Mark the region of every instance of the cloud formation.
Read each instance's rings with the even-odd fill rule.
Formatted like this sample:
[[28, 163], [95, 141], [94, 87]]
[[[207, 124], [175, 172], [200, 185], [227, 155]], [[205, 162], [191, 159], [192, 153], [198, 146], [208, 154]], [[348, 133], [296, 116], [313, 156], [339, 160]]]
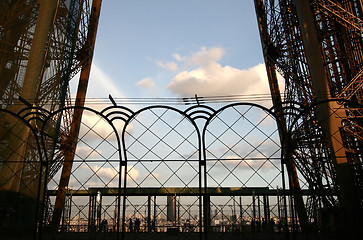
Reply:
[[161, 61], [157, 61], [157, 65], [161, 67], [162, 68], [164, 68], [174, 72], [178, 70], [178, 64], [174, 62], [167, 62], [165, 63]]
[[144, 78], [136, 83], [136, 87], [137, 85], [138, 87], [147, 89], [155, 87], [155, 83], [153, 82], [152, 78], [148, 77], [146, 78]]
[[[87, 164], [83, 164], [78, 168], [77, 177], [75, 178], [72, 176], [70, 179], [70, 185], [74, 187], [74, 189], [80, 188], [101, 187], [105, 187], [105, 184], [110, 187], [114, 187], [118, 186], [119, 176], [118, 177], [119, 166], [118, 164], [112, 165], [114, 166], [106, 165], [89, 163]], [[128, 169], [127, 181], [132, 182], [139, 179], [140, 174], [138, 170], [129, 166]], [[121, 181], [125, 180], [124, 179], [123, 173]], [[86, 183], [83, 187], [81, 183]]]
[[251, 68], [245, 70], [226, 65], [227, 66], [223, 66], [218, 62], [223, 58], [225, 51], [221, 48], [216, 47], [212, 48], [208, 48], [202, 47], [199, 51], [187, 57], [176, 54], [173, 55], [176, 60], [184, 63], [188, 66], [187, 70], [178, 73], [167, 86], [167, 88], [180, 97], [192, 96], [196, 94], [203, 96], [237, 95], [260, 94], [264, 94], [269, 93], [268, 81], [264, 64], [259, 64]]

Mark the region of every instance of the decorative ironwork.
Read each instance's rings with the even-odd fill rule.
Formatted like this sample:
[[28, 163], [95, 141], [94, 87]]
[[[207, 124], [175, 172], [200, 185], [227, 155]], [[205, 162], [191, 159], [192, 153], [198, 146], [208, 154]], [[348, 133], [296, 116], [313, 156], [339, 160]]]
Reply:
[[[311, 200], [318, 201], [311, 212], [321, 211], [328, 206], [326, 200], [333, 204], [340, 195], [331, 183], [335, 178], [325, 174], [327, 169], [301, 148], [295, 141], [303, 141], [299, 133], [302, 126], [301, 118], [320, 105], [293, 109], [296, 114], [289, 116], [295, 119], [289, 129], [288, 136], [281, 139], [278, 131], [279, 117], [274, 111], [255, 104], [235, 103], [216, 109], [203, 105], [195, 105], [183, 110], [169, 106], [149, 106], [136, 111], [115, 104], [100, 111], [87, 107], [82, 108], [84, 113], [68, 187], [60, 226], [56, 226], [57, 231], [115, 231], [123, 238], [130, 230], [130, 222], [140, 221], [140, 232], [162, 232], [177, 229], [186, 233], [197, 232], [201, 238], [207, 238], [210, 231], [242, 231], [249, 232], [298, 230], [299, 220], [293, 213], [294, 206], [284, 171], [286, 150], [295, 158], [303, 194], [306, 205]], [[52, 131], [55, 120], [64, 111], [68, 111], [71, 107], [52, 112], [36, 107], [28, 107], [16, 114], [2, 109], [2, 114], [17, 120], [2, 124], [1, 149], [12, 154], [2, 154], [1, 168], [13, 169], [13, 154], [19, 153], [19, 148], [9, 148], [10, 134], [18, 138], [21, 123], [33, 133], [26, 141], [39, 157], [24, 156], [18, 172], [10, 172], [8, 180], [2, 176], [1, 194], [7, 194], [6, 183], [28, 171], [38, 172], [37, 178], [32, 180], [21, 178], [22, 189], [14, 193], [16, 198], [27, 196], [32, 200], [39, 218], [35, 224], [35, 236], [47, 235], [43, 228], [49, 228], [58, 185], [62, 177], [59, 171], [50, 175], [52, 158], [56, 158], [48, 144], [56, 140], [62, 150], [67, 148], [67, 139], [62, 134], [54, 135]], [[316, 216], [310, 216], [310, 224], [318, 228], [321, 220]], [[174, 198], [172, 214], [166, 196]], [[8, 202], [4, 209], [15, 209], [20, 207]], [[310, 187], [321, 184], [325, 192]], [[317, 169], [310, 173], [305, 166], [313, 166]], [[14, 226], [25, 227], [18, 223], [13, 222]], [[319, 198], [310, 198], [318, 193]]]

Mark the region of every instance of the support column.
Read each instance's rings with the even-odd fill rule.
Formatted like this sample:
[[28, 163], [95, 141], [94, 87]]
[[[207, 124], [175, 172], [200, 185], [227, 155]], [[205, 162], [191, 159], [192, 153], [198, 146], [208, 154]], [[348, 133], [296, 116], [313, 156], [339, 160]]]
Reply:
[[265, 231], [269, 229], [270, 229], [270, 213], [269, 200], [269, 196], [267, 195], [263, 195], [264, 212], [265, 224], [266, 224], [265, 227]]
[[[39, 11], [33, 38], [24, 80], [21, 93], [21, 97], [27, 100], [32, 105], [36, 100], [41, 82], [44, 64], [46, 60], [47, 52], [47, 44], [52, 32], [53, 20], [55, 18], [58, 0], [39, 0]], [[23, 125], [16, 129], [17, 136], [9, 138], [10, 142], [9, 145], [14, 146], [16, 150], [16, 154], [15, 155], [12, 148], [2, 153], [4, 157], [9, 155], [9, 159], [6, 159], [7, 163], [2, 167], [0, 167], [0, 189], [7, 190], [15, 192], [19, 192], [22, 177], [24, 161], [27, 149], [27, 140], [30, 134], [30, 129]], [[20, 103], [14, 106], [13, 112], [17, 112], [25, 106]], [[36, 192], [33, 188], [32, 190]]]
[[[354, 181], [346, 155], [346, 150], [343, 143], [339, 129], [341, 126], [339, 113], [333, 112], [338, 106], [336, 102], [328, 102], [319, 106], [316, 113], [324, 134], [328, 142], [332, 159], [336, 172], [336, 177], [341, 193], [347, 219], [347, 230], [354, 235], [354, 232], [361, 231], [362, 221], [362, 212], [360, 204], [360, 199], [356, 193]], [[313, 86], [316, 94], [317, 101], [323, 101], [331, 99], [328, 81], [324, 66], [322, 51], [313, 17], [312, 11], [309, 2], [304, 0], [293, 0], [295, 5], [301, 28], [306, 56], [307, 58]]]
[[48, 52], [47, 44], [49, 44], [49, 40], [51, 35], [54, 22], [58, 5], [59, 0], [39, 0], [40, 4], [38, 18], [36, 22], [36, 26], [30, 52], [22, 89], [21, 96], [30, 103], [33, 104], [35, 101], [40, 85], [42, 77], [43, 70]]
[[204, 218], [204, 231], [207, 237], [210, 230], [210, 195], [207, 195], [207, 194], [203, 196], [203, 200]]
[[153, 215], [153, 228], [155, 229], [153, 229], [156, 233], [157, 231], [156, 227], [157, 225], [157, 220], [156, 216], [158, 215], [156, 215], [157, 205], [156, 196], [154, 196], [154, 200]]
[[253, 190], [252, 197], [252, 210], [253, 212], [252, 217], [252, 221], [251, 223], [252, 227], [252, 231], [255, 232], [256, 230], [256, 202], [255, 204], [256, 198], [255, 193]]
[[148, 232], [151, 232], [151, 197], [149, 194], [148, 199], [148, 209], [147, 220], [147, 224]]
[[278, 126], [279, 134], [284, 151], [283, 154], [284, 160], [283, 164], [286, 164], [290, 188], [294, 196], [294, 203], [297, 210], [302, 230], [307, 231], [309, 230], [307, 213], [304, 203], [299, 181], [298, 178], [295, 164], [291, 156], [291, 150], [288, 146], [288, 138], [286, 122], [284, 117], [284, 113], [282, 109], [282, 103], [280, 91], [276, 73], [275, 65], [273, 61], [275, 60], [273, 55], [274, 47], [270, 39], [267, 24], [265, 8], [262, 0], [255, 0], [255, 4], [256, 12], [263, 51], [265, 64], [269, 82], [270, 91], [272, 98], [273, 105], [276, 106], [275, 112], [276, 112], [280, 124]]
[[55, 231], [57, 230], [59, 225], [61, 214], [63, 210], [64, 206], [65, 194], [65, 189], [68, 185], [70, 177], [72, 171], [72, 167], [77, 145], [80, 128], [81, 121], [89, 79], [90, 72], [91, 68], [96, 37], [99, 17], [101, 8], [102, 0], [93, 0], [91, 11], [90, 22], [88, 30], [87, 41], [85, 45], [85, 50], [88, 54], [88, 58], [85, 64], [82, 68], [78, 87], [76, 99], [74, 112], [71, 125], [70, 135], [68, 141], [69, 142], [68, 149], [65, 150], [65, 158], [64, 162], [59, 186], [58, 188], [56, 200], [54, 208], [53, 216], [51, 224]]

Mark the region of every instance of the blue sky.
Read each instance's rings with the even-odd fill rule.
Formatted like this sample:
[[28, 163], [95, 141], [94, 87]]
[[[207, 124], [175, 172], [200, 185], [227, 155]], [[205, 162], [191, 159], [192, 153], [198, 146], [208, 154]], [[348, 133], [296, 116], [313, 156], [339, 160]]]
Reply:
[[[267, 80], [263, 64], [263, 59], [253, 0], [109, 0], [103, 0], [93, 65], [87, 97], [96, 98], [107, 98], [109, 93], [115, 98], [168, 97], [193, 97], [195, 93], [199, 96], [212, 96], [244, 94], [269, 93]], [[71, 88], [73, 95], [76, 90], [76, 81], [72, 81]]]
[[[253, 0], [103, 0], [93, 63], [87, 97], [103, 99], [106, 103], [111, 104], [107, 99], [109, 93], [115, 98], [141, 98], [192, 97], [196, 94], [201, 97], [210, 96], [269, 94], [268, 83], [265, 70]], [[100, 137], [108, 136], [107, 127], [99, 121], [98, 117], [85, 113], [82, 121], [100, 135], [91, 134], [82, 138], [87, 144], [78, 144], [77, 155], [82, 158], [111, 158], [116, 157], [114, 146]], [[106, 176], [113, 181], [117, 167], [106, 165], [94, 164], [91, 168], [101, 176]], [[134, 167], [130, 175], [136, 179], [145, 177], [142, 168]], [[71, 82], [71, 92], [75, 96], [78, 76]], [[139, 110], [143, 106], [135, 105], [126, 105], [134, 110]], [[87, 166], [83, 168], [76, 168], [80, 171], [87, 171], [93, 174]], [[257, 103], [267, 106], [271, 105], [270, 100]], [[259, 138], [255, 133], [252, 137], [265, 143], [264, 138]], [[229, 164], [233, 167], [235, 155], [227, 156], [233, 160]], [[81, 135], [90, 132], [88, 128], [81, 130]], [[264, 166], [272, 171], [274, 178], [276, 169]], [[130, 132], [137, 132], [133, 127], [131, 123]], [[96, 151], [91, 151], [94, 146], [98, 146]], [[274, 131], [277, 127], [268, 125]], [[104, 108], [102, 104], [94, 108]], [[78, 185], [74, 178], [72, 184]], [[96, 182], [91, 179], [90, 186]], [[96, 139], [102, 142], [91, 142]], [[213, 171], [221, 170], [216, 167]], [[122, 130], [123, 125], [117, 127]]]

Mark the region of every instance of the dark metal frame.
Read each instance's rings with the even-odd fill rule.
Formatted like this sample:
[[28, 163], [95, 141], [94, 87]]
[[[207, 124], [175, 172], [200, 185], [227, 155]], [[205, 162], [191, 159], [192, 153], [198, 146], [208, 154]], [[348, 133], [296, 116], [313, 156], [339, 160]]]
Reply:
[[[47, 183], [50, 180], [48, 175], [53, 159], [49, 158], [46, 147], [50, 137], [46, 133], [46, 129], [52, 122], [52, 118], [65, 111], [73, 110], [77, 108], [93, 113], [106, 122], [112, 129], [117, 141], [117, 149], [119, 161], [118, 178], [118, 191], [112, 194], [119, 197], [117, 223], [117, 234], [123, 233], [116, 238], [120, 237], [124, 238], [125, 231], [126, 215], [126, 200], [128, 196], [138, 196], [128, 187], [127, 181], [129, 158], [128, 160], [127, 141], [126, 137], [127, 128], [138, 115], [147, 111], [152, 111], [156, 109], [161, 109], [166, 112], [171, 111], [178, 114], [195, 128], [195, 132], [197, 139], [198, 151], [198, 191], [197, 195], [199, 199], [199, 217], [200, 239], [207, 239], [210, 226], [208, 220], [208, 210], [206, 201], [216, 193], [211, 193], [212, 189], [208, 187], [207, 182], [208, 178], [206, 164], [206, 144], [205, 140], [208, 127], [218, 114], [229, 108], [233, 108], [241, 106], [247, 106], [253, 108], [257, 108], [265, 112], [275, 120], [276, 128], [280, 125], [279, 118], [274, 111], [276, 106], [269, 109], [256, 104], [246, 103], [237, 103], [228, 105], [216, 110], [208, 106], [198, 105], [190, 107], [183, 111], [174, 107], [158, 105], [145, 107], [135, 112], [128, 108], [116, 105], [108, 107], [101, 111], [96, 110], [88, 107], [69, 107], [58, 110], [52, 113], [44, 109], [36, 107], [29, 107], [25, 108], [18, 113], [13, 113], [4, 109], [0, 109], [0, 111], [9, 114], [18, 119], [31, 129], [32, 134], [35, 136], [41, 167], [39, 174], [39, 179], [46, 179]], [[293, 139], [293, 131], [301, 116], [316, 108], [319, 104], [323, 104], [328, 101], [320, 103], [315, 103], [308, 107], [295, 107], [292, 112], [291, 119], [295, 119], [289, 127], [288, 135], [281, 139], [281, 173], [283, 186], [282, 191], [283, 200], [285, 207], [285, 221], [287, 221], [287, 210], [286, 206], [290, 205], [293, 213], [293, 203], [288, 204], [286, 198], [291, 194], [286, 186], [285, 180], [284, 165], [286, 164], [284, 155], [285, 151], [294, 152], [297, 145], [290, 145], [296, 143], [297, 139]], [[46, 198], [55, 194], [47, 188], [47, 184], [41, 185], [42, 181], [39, 181], [39, 186], [37, 194], [36, 219], [34, 225], [34, 239], [41, 239], [45, 225], [44, 213], [46, 210]], [[115, 121], [123, 121], [124, 125], [120, 135], [115, 125]], [[43, 125], [34, 128], [30, 122], [35, 121]], [[197, 121], [205, 121], [201, 131]], [[341, 103], [353, 105], [353, 102], [339, 100]], [[329, 191], [327, 195], [340, 195], [334, 191]], [[122, 205], [122, 217], [120, 216], [121, 210], [120, 197], [123, 198]], [[304, 191], [304, 195], [316, 194]], [[143, 191], [142, 186], [138, 186], [139, 191]], [[358, 108], [363, 108], [363, 106], [356, 104]], [[167, 187], [159, 186], [167, 191]], [[146, 196], [151, 192], [145, 191]], [[187, 186], [180, 186], [182, 187], [191, 188]], [[299, 104], [294, 104], [294, 106], [299, 106]], [[162, 119], [162, 115], [157, 118]], [[58, 141], [60, 139], [52, 139]], [[285, 231], [289, 231], [287, 227]]]

